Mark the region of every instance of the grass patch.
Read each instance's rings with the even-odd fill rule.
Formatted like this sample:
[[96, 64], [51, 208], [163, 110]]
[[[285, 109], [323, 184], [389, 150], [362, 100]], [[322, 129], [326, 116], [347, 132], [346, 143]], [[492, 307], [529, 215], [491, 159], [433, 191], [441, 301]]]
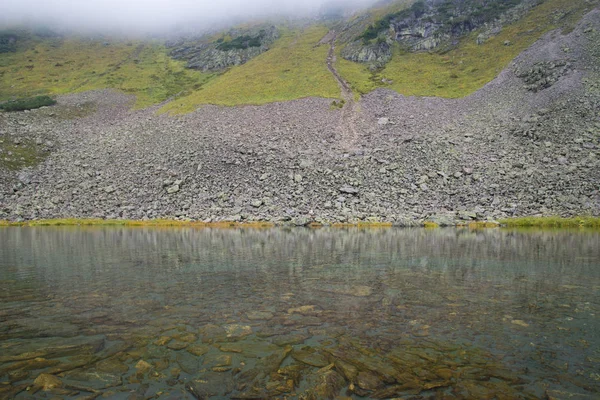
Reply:
[[20, 170], [23, 168], [36, 165], [44, 159], [48, 154], [48, 152], [43, 150], [41, 146], [36, 145], [34, 141], [27, 139], [22, 140], [18, 144], [14, 142], [9, 138], [5, 137], [0, 137], [0, 168], [5, 170], [16, 171]]
[[50, 106], [56, 104], [55, 100], [48, 96], [37, 96], [35, 97], [27, 98], [10, 101], [0, 104], [0, 110], [4, 110], [9, 112], [20, 111], [35, 109], [46, 106]]
[[581, 216], [581, 217], [566, 218], [556, 217], [531, 217], [513, 218], [499, 221], [503, 226], [510, 227], [525, 227], [548, 228], [578, 228], [582, 227], [589, 228], [600, 228], [600, 217]]
[[[382, 70], [371, 72], [367, 66], [348, 61], [338, 57], [338, 71], [360, 94], [365, 94], [379, 87], [386, 87], [408, 96], [432, 96], [450, 98], [458, 98], [466, 96], [476, 91], [492, 80], [519, 54], [530, 46], [544, 34], [553, 29], [559, 28], [570, 29], [591, 6], [586, 0], [548, 0], [533, 9], [524, 17], [513, 24], [505, 26], [500, 34], [490, 39], [482, 45], [476, 45], [477, 30], [462, 39], [458, 47], [445, 53], [430, 53], [424, 52], [414, 53], [402, 51], [399, 46], [394, 46], [392, 59]], [[390, 84], [383, 84], [383, 79], [394, 81]], [[510, 45], [506, 46], [504, 41], [510, 41]]]
[[177, 94], [200, 86], [213, 76], [184, 68], [186, 63], [171, 59], [162, 45], [152, 42], [142, 44], [134, 42], [120, 41], [112, 41], [107, 45], [105, 40], [92, 40], [73, 37], [66, 39], [52, 38], [33, 41], [26, 47], [14, 53], [4, 53], [0, 59], [0, 85], [3, 89], [0, 93], [0, 101], [14, 98], [47, 94], [56, 95], [97, 89], [114, 88], [137, 96], [136, 107], [143, 107], [161, 102]]
[[327, 68], [326, 61], [328, 46], [314, 46], [329, 30], [323, 26], [314, 26], [301, 30], [282, 30], [280, 39], [275, 42], [270, 50], [242, 65], [233, 67], [226, 72], [207, 83], [201, 88], [166, 105], [161, 111], [176, 113], [190, 112], [202, 104], [210, 104], [230, 106], [249, 104], [257, 105], [280, 101], [292, 100], [311, 96], [327, 98], [340, 98], [340, 90], [334, 78]]

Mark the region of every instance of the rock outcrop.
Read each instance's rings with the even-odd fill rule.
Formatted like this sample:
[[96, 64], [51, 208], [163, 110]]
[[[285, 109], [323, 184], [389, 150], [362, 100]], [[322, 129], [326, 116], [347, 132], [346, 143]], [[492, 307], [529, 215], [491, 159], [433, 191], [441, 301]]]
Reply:
[[206, 72], [221, 71], [229, 67], [246, 63], [251, 59], [270, 49], [270, 45], [280, 36], [278, 31], [273, 25], [242, 30], [233, 30], [223, 37], [213, 41], [205, 37], [198, 40], [183, 40], [167, 43], [168, 47], [172, 48], [170, 54], [173, 58], [186, 61], [189, 68], [196, 69]]
[[464, 35], [478, 29], [482, 30], [477, 39], [479, 45], [501, 31], [503, 26], [519, 19], [540, 2], [540, 0], [530, 0], [492, 1], [484, 2], [477, 0], [452, 1], [448, 0], [426, 0], [416, 2], [409, 8], [393, 14], [389, 14], [368, 27], [358, 38], [347, 45], [342, 54], [344, 58], [353, 61], [374, 64], [379, 67], [389, 61], [387, 53], [377, 50], [381, 48], [381, 43], [391, 43], [396, 42], [409, 51], [430, 51], [445, 46], [452, 46]]

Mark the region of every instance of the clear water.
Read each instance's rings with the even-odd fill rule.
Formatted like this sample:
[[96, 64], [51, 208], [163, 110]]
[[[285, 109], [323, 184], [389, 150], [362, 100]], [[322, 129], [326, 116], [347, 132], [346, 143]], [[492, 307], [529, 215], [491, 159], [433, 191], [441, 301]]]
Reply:
[[384, 229], [380, 230], [276, 229], [267, 230], [104, 228], [8, 228], [0, 230], [0, 398], [103, 398], [118, 399], [269, 398], [308, 399], [335, 398], [470, 399], [600, 398], [600, 231], [549, 231]]

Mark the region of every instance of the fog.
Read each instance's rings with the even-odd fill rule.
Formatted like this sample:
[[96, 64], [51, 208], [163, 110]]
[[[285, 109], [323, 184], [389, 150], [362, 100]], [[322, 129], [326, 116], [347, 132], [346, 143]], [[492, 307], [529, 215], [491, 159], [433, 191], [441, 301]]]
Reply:
[[156, 33], [193, 28], [198, 29], [205, 29], [228, 22], [239, 22], [244, 20], [274, 16], [299, 17], [314, 15], [327, 10], [343, 8], [347, 11], [374, 4], [377, 0], [197, 0], [0, 0], [0, 24], [4, 26], [41, 24], [55, 28], [74, 30], [95, 31], [110, 33]]

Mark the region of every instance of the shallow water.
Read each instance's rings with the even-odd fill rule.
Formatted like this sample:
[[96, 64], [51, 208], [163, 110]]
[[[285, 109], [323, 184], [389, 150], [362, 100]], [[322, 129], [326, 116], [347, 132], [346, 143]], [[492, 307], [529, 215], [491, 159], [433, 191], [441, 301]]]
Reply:
[[241, 229], [72, 228], [8, 228], [0, 230], [0, 398], [109, 398], [113, 399], [272, 398], [318, 399], [339, 396], [358, 398], [449, 399], [592, 398], [600, 397], [600, 231], [551, 231], [383, 229], [379, 230]]

